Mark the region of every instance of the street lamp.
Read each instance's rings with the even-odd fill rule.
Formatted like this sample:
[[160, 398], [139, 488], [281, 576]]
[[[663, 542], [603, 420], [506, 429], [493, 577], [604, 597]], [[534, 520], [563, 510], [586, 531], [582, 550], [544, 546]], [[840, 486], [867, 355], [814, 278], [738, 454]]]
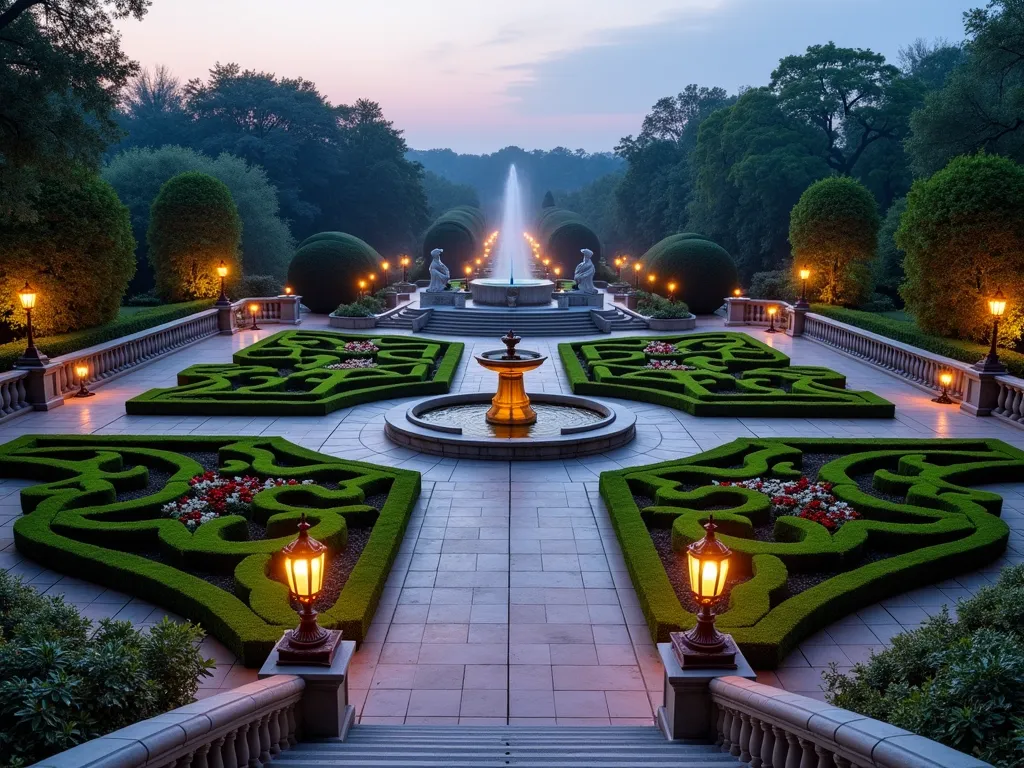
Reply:
[[738, 298], [742, 296], [742, 289], [740, 288], [735, 288], [733, 292], [733, 296]]
[[652, 293], [654, 292], [654, 288], [656, 280], [656, 274], [649, 274], [647, 279]]
[[669, 294], [669, 301], [674, 303], [674, 294], [678, 285], [674, 282], [669, 282], [667, 287]]
[[797, 303], [798, 306], [804, 307], [808, 306], [806, 295], [806, 283], [810, 276], [810, 269], [803, 265], [799, 271], [799, 276], [802, 282], [802, 289], [801, 296]]
[[482, 259], [478, 257], [475, 261], [476, 269], [476, 275], [479, 279], [481, 273], [482, 265]]
[[366, 284], [365, 280], [358, 281], [359, 295], [360, 299], [365, 294]]
[[222, 259], [216, 268], [216, 272], [219, 278], [220, 284], [220, 295], [217, 301], [217, 303], [222, 305], [230, 303], [225, 291], [225, 280], [229, 271], [227, 266]]
[[293, 295], [293, 290], [290, 285], [289, 287], [287, 284], [284, 288], [284, 295], [289, 296]]
[[35, 345], [32, 322], [32, 310], [36, 307], [37, 293], [27, 282], [18, 292], [20, 303], [26, 314], [27, 336], [27, 346], [25, 351], [18, 361], [18, 365], [27, 366], [42, 366], [48, 362], [48, 357], [40, 352]]
[[407, 284], [407, 269], [410, 263], [410, 258], [406, 255], [401, 255], [399, 262], [402, 268], [402, 282]]
[[732, 638], [719, 632], [716, 627], [712, 607], [722, 598], [727, 582], [731, 550], [715, 537], [716, 526], [711, 515], [704, 527], [706, 533], [702, 539], [689, 545], [687, 549], [687, 566], [692, 596], [700, 608], [697, 618], [697, 625], [688, 632], [672, 632], [670, 638], [681, 667], [699, 667], [735, 668], [736, 647]]
[[388, 270], [390, 269], [390, 265], [388, 261], [384, 260], [381, 265], [382, 273], [383, 271], [384, 282], [385, 286], [388, 285]]
[[74, 367], [75, 371], [80, 383], [80, 390], [73, 396], [77, 398], [88, 398], [96, 394], [87, 390], [86, 383], [89, 373], [89, 365], [84, 361], [77, 363]]
[[376, 273], [370, 273], [368, 277], [369, 277], [370, 284], [371, 288], [371, 292], [375, 292], [375, 282], [377, 277]]
[[998, 288], [996, 292], [988, 301], [989, 312], [993, 319], [993, 326], [990, 350], [987, 356], [974, 365], [975, 369], [985, 372], [1005, 372], [1005, 367], [998, 357], [997, 346], [999, 323], [1000, 318], [1004, 315], [1007, 303], [1006, 298]]
[[248, 306], [252, 319], [252, 324], [249, 330], [255, 331], [260, 329], [257, 324], [257, 317], [260, 310], [260, 305], [255, 302], [251, 302]]
[[619, 282], [621, 281], [621, 269], [624, 263], [622, 257], [616, 257], [614, 260], [614, 264], [616, 268], [616, 281]]
[[550, 259], [545, 258], [541, 261], [545, 269], [545, 279], [550, 279]]
[[941, 395], [932, 399], [932, 402], [943, 404], [953, 404], [953, 400], [948, 397], [948, 387], [952, 384], [953, 378], [953, 373], [947, 370], [940, 372], [939, 379], [942, 389]]
[[778, 307], [774, 306], [770, 306], [766, 309], [770, 319], [770, 323], [769, 328], [765, 331], [768, 333], [776, 333], [779, 331], [775, 327], [775, 317], [778, 311]]
[[638, 292], [639, 286], [639, 281], [640, 273], [642, 269], [642, 265], [638, 260], [633, 266], [635, 276], [634, 283], [634, 290]]
[[284, 560], [284, 569], [291, 598], [299, 604], [299, 626], [287, 632], [277, 645], [279, 664], [312, 664], [330, 666], [342, 633], [336, 630], [325, 630], [319, 626], [313, 604], [322, 590], [325, 575], [327, 547], [308, 535], [309, 524], [303, 512], [298, 527], [299, 533], [296, 539], [284, 547], [281, 553]]
[[559, 281], [560, 276], [561, 272], [561, 267], [557, 266], [553, 270], [555, 274], [556, 291], [561, 291], [561, 285]]

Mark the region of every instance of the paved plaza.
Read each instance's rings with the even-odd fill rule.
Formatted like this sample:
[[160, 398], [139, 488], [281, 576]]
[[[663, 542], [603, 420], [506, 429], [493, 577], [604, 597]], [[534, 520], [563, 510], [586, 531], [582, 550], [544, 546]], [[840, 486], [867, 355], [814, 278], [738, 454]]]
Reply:
[[[126, 416], [123, 401], [148, 389], [175, 385], [177, 372], [191, 364], [228, 362], [232, 352], [283, 328], [210, 338], [115, 380], [86, 400], [71, 400], [55, 411], [29, 413], [0, 425], [0, 442], [37, 433], [248, 435], [274, 435], [327, 454], [420, 471], [424, 487], [368, 636], [352, 661], [350, 685], [360, 722], [440, 724], [652, 724], [652, 711], [661, 701], [662, 670], [597, 487], [601, 471], [689, 456], [742, 437], [805, 437], [997, 438], [1024, 449], [1024, 430], [992, 418], [972, 418], [955, 407], [933, 404], [928, 393], [813, 341], [740, 328], [788, 354], [794, 365], [824, 366], [847, 374], [850, 389], [871, 391], [897, 404], [896, 420], [698, 418], [660, 406], [620, 401], [638, 416], [636, 440], [625, 448], [580, 460], [508, 463], [441, 459], [391, 445], [383, 435], [383, 413], [402, 400], [391, 400], [341, 410], [324, 417], [200, 417]], [[872, 605], [810, 637], [776, 671], [760, 673], [760, 681], [821, 699], [820, 674], [832, 661], [847, 669], [903, 631], [994, 580], [1002, 565], [1024, 562], [1024, 481], [1017, 486], [985, 486], [1005, 497], [1003, 517], [1012, 529], [1007, 555], [985, 569]], [[145, 626], [168, 614], [151, 604], [37, 566], [14, 550], [11, 525], [21, 512], [17, 493], [25, 483], [0, 479], [0, 566], [20, 575], [43, 592], [62, 594], [89, 618], [117, 617]], [[571, 392], [557, 357], [557, 340], [525, 338], [521, 346], [549, 356], [542, 367], [526, 377], [529, 391]], [[451, 391], [494, 391], [497, 377], [476, 364], [471, 355], [501, 346], [496, 339], [465, 338], [467, 348]], [[203, 694], [255, 680], [255, 671], [237, 665], [231, 653], [210, 637], [203, 646], [219, 663], [214, 677], [203, 682]], [[302, 323], [303, 330], [326, 327], [326, 318], [313, 315]], [[701, 322], [697, 331], [722, 328], [718, 318]]]

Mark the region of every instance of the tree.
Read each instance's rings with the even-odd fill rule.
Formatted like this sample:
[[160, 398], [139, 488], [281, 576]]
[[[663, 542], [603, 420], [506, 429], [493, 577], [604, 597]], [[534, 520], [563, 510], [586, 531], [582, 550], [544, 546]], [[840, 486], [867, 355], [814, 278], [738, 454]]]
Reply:
[[917, 101], [920, 86], [914, 81], [903, 78], [896, 67], [885, 63], [885, 57], [866, 49], [841, 48], [830, 42], [825, 45], [809, 46], [805, 54], [784, 57], [772, 74], [770, 88], [778, 97], [782, 110], [815, 128], [825, 140], [825, 160], [839, 174], [850, 175], [867, 148], [877, 141], [900, 141], [906, 133], [907, 119]]
[[623, 173], [610, 173], [575, 191], [558, 194], [563, 208], [577, 213], [591, 225], [605, 247], [605, 260], [610, 261], [609, 255], [625, 250], [630, 247], [622, 233], [618, 213], [617, 190], [623, 179]]
[[468, 206], [479, 207], [479, 198], [475, 189], [470, 185], [454, 183], [439, 175], [430, 171], [424, 171], [423, 184], [427, 202], [428, 214], [432, 219], [436, 218], [452, 208], [460, 206]]
[[541, 208], [552, 208], [556, 206], [555, 198], [552, 192], [549, 189], [545, 194], [542, 200]]
[[167, 145], [185, 145], [190, 143], [193, 126], [185, 107], [184, 91], [179, 80], [164, 66], [158, 66], [153, 71], [143, 70], [131, 80], [124, 96], [123, 104], [116, 117], [125, 135], [113, 151], [121, 151], [133, 147], [161, 147]]
[[116, 318], [122, 297], [135, 268], [134, 244], [128, 210], [120, 202], [111, 186], [86, 168], [76, 168], [59, 181], [47, 177], [42, 181], [40, 191], [30, 202], [38, 214], [35, 222], [19, 221], [0, 230], [0, 322], [11, 328], [20, 328], [25, 318], [16, 293], [28, 281], [38, 292], [38, 303], [33, 315], [33, 327], [40, 335], [66, 332], [109, 322]]
[[59, 180], [78, 166], [96, 168], [104, 145], [117, 136], [117, 125], [111, 116], [121, 90], [138, 68], [122, 51], [114, 22], [130, 16], [141, 20], [150, 2], [145, 0], [0, 0], [0, 220], [34, 221], [39, 212], [34, 206], [44, 181]]
[[152, 205], [148, 231], [149, 259], [155, 274], [157, 293], [166, 301], [174, 302], [218, 296], [219, 284], [215, 269], [223, 260], [235, 275], [239, 269], [239, 247], [241, 236], [241, 224], [236, 206], [226, 185], [208, 174], [190, 171], [178, 175], [165, 182]]
[[907, 207], [906, 197], [897, 199], [890, 207], [880, 225], [877, 249], [878, 257], [874, 266], [874, 279], [877, 291], [894, 299], [899, 299], [899, 290], [904, 278], [903, 262], [906, 254], [897, 246], [895, 238], [901, 218]]
[[951, 74], [964, 60], [964, 51], [961, 45], [953, 44], [942, 38], [938, 38], [931, 44], [919, 37], [911, 44], [900, 49], [899, 54], [902, 72], [905, 77], [916, 78], [929, 90], [937, 90], [943, 87]]
[[875, 258], [880, 223], [875, 200], [862, 184], [848, 177], [829, 177], [813, 184], [805, 191], [792, 211], [789, 237], [792, 247], [794, 265], [800, 268], [807, 266], [812, 271], [812, 284], [822, 301], [830, 304], [857, 305], [867, 300], [871, 292], [871, 264]]
[[1006, 314], [999, 328], [1007, 344], [1020, 339], [1024, 325], [1024, 167], [1006, 158], [985, 154], [957, 157], [947, 167], [927, 179], [915, 182], [907, 199], [907, 207], [896, 235], [896, 243], [905, 253], [904, 266], [907, 278], [899, 291], [921, 329], [929, 333], [979, 341], [989, 338], [991, 323], [986, 300], [999, 288], [1008, 298]]
[[214, 159], [184, 147], [165, 146], [158, 149], [136, 148], [119, 153], [104, 166], [103, 175], [113, 186], [131, 212], [132, 224], [139, 247], [137, 251], [138, 271], [130, 289], [132, 293], [146, 292], [154, 286], [154, 276], [149, 263], [145, 239], [149, 224], [151, 206], [166, 181], [186, 171], [195, 171], [211, 175], [227, 186], [236, 205], [242, 226], [241, 254], [243, 273], [258, 275], [270, 275], [283, 278], [295, 246], [287, 224], [280, 216], [276, 191], [261, 168], [247, 165], [242, 159], [225, 153]]

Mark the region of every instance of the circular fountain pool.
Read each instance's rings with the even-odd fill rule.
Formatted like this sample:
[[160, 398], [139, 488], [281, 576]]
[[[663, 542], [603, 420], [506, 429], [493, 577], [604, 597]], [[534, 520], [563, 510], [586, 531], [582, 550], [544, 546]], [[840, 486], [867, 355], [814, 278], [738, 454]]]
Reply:
[[[546, 305], [551, 302], [554, 284], [551, 280], [537, 279], [522, 279], [516, 278], [513, 285], [506, 279], [483, 278], [471, 280], [469, 285], [473, 302], [477, 304], [504, 306], [535, 306]], [[514, 304], [508, 303], [511, 297], [515, 298]]]

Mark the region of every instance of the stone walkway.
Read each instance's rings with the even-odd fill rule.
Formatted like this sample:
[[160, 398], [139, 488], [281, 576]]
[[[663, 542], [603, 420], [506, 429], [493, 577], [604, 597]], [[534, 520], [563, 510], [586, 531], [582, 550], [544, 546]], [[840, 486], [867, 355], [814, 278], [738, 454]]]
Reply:
[[[975, 420], [952, 406], [933, 405], [927, 393], [812, 341], [745, 330], [790, 354], [795, 365], [822, 365], [847, 373], [850, 388], [871, 390], [897, 404], [896, 420], [696, 418], [661, 406], [625, 402], [638, 415], [637, 440], [623, 449], [582, 460], [508, 463], [440, 459], [393, 446], [382, 436], [383, 413], [401, 400], [369, 404], [317, 418], [126, 416], [123, 401], [149, 388], [174, 385], [176, 372], [193, 363], [229, 361], [232, 352], [282, 328], [205, 340], [102, 387], [95, 398], [73, 401], [50, 413], [32, 413], [0, 425], [0, 443], [30, 433], [280, 435], [297, 444], [329, 454], [417, 470], [423, 474], [423, 491], [368, 637], [353, 659], [351, 688], [362, 723], [651, 724], [652, 708], [660, 704], [662, 671], [596, 485], [600, 471], [693, 455], [743, 436], [890, 437], [995, 437], [1024, 448], [1024, 431], [991, 418]], [[1005, 496], [1004, 517], [1013, 529], [1007, 556], [984, 570], [884, 601], [834, 624], [801, 644], [778, 670], [761, 674], [761, 681], [820, 698], [820, 673], [832, 661], [844, 669], [888, 643], [891, 637], [993, 580], [1003, 564], [1024, 562], [1024, 485], [989, 488]], [[117, 616], [145, 627], [167, 613], [142, 601], [40, 568], [14, 551], [10, 528], [20, 512], [17, 494], [22, 482], [0, 480], [0, 566], [23, 576], [42, 591], [62, 594], [91, 618]], [[527, 379], [530, 391], [569, 392], [554, 340], [526, 339], [521, 346], [549, 355], [547, 362]], [[472, 354], [498, 347], [497, 340], [469, 338], [454, 390], [494, 391], [496, 377], [473, 363]], [[203, 694], [255, 679], [219, 642], [207, 638], [203, 649], [219, 661], [215, 678], [204, 682]], [[305, 320], [302, 329], [324, 327], [324, 317]], [[721, 321], [709, 320], [697, 330], [721, 327]]]

